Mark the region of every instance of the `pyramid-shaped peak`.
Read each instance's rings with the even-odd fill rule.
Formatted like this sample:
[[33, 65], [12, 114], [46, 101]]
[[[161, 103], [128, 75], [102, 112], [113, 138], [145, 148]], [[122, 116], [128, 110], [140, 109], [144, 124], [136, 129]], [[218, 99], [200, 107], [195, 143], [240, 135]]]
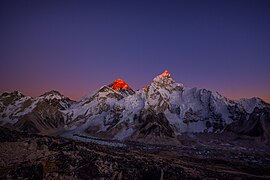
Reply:
[[171, 75], [169, 71], [167, 70], [166, 70], [161, 74], [160, 73], [159, 77], [170, 77]]
[[46, 92], [40, 96], [38, 97], [43, 98], [50, 100], [55, 99], [61, 100], [62, 99], [66, 99], [66, 97], [59, 92], [55, 90], [51, 90], [51, 91]]
[[109, 85], [109, 87], [113, 88], [114, 90], [118, 91], [122, 89], [132, 89], [130, 87], [124, 80], [120, 79], [116, 79], [114, 82]]
[[52, 91], [45, 92], [45, 93], [40, 96], [43, 96], [54, 95], [63, 96], [61, 93], [55, 90], [50, 90]]
[[170, 88], [175, 89], [175, 88], [181, 90], [183, 89], [183, 84], [180, 84], [175, 81], [171, 76], [170, 72], [166, 70], [163, 73], [155, 77], [151, 83], [151, 85], [160, 87], [170, 89]]

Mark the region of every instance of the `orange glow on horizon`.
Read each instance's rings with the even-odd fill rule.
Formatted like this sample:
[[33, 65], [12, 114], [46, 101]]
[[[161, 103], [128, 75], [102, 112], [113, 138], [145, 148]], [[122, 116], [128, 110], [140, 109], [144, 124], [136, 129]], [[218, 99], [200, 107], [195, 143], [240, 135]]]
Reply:
[[260, 96], [253, 95], [247, 94], [237, 94], [223, 93], [222, 95], [232, 100], [238, 100], [244, 98], [248, 99], [250, 98], [257, 97], [268, 103], [270, 103], [270, 96], [261, 94]]

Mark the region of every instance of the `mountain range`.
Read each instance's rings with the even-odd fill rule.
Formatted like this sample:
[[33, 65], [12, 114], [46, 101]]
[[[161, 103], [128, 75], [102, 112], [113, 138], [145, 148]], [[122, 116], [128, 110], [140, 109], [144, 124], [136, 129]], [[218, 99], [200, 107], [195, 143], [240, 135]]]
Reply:
[[153, 79], [150, 84], [139, 90], [133, 90], [125, 81], [118, 79], [108, 85], [103, 86], [95, 92], [84, 97], [79, 101], [74, 101], [56, 91], [50, 91], [36, 98], [25, 96], [21, 93], [17, 91], [9, 93], [5, 92], [0, 95], [0, 125], [9, 128], [32, 133], [49, 134], [57, 134], [66, 137], [75, 138], [75, 135], [94, 137], [105, 139], [124, 141], [136, 141], [145, 143], [162, 144], [180, 144], [179, 136], [183, 134], [204, 133], [220, 133], [227, 131], [237, 134], [255, 137], [259, 137], [266, 143], [270, 144], [270, 105], [261, 99], [257, 98], [235, 100], [231, 100], [218, 93], [206, 89], [190, 88], [176, 82], [168, 71], [165, 71]]

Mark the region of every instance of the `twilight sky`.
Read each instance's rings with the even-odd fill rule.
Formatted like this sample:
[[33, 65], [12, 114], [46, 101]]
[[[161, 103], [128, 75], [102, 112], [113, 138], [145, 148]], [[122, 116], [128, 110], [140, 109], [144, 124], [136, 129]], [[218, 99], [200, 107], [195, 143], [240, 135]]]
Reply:
[[102, 85], [111, 83], [115, 78], [123, 78], [133, 89], [138, 89], [150, 83], [155, 76], [168, 69], [176, 81], [188, 87], [198, 87], [217, 91], [230, 98], [251, 97], [256, 96], [270, 102], [270, 1], [264, 0], [185, 0], [169, 1], [125, 0], [121, 1], [113, 0], [98, 0], [94, 1], [77, 0], [0, 0], [0, 92], [18, 90], [27, 95], [36, 96], [53, 89], [57, 90], [73, 99], [77, 99], [97, 89]]

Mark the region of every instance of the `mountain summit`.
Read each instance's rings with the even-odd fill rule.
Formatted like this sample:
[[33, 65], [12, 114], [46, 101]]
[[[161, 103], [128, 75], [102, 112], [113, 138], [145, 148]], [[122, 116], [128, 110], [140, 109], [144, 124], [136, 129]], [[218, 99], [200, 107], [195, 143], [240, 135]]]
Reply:
[[135, 93], [134, 91], [124, 80], [120, 79], [117, 79], [109, 85], [108, 86], [115, 90], [120, 92], [121, 93], [125, 95], [130, 95]]
[[159, 75], [159, 77], [170, 77], [171, 76], [169, 71], [165, 70], [162, 74]]
[[55, 90], [51, 90], [51, 91], [46, 92], [40, 96], [54, 95], [64, 96], [61, 94], [61, 93]]
[[44, 98], [49, 100], [52, 99], [58, 99], [59, 100], [67, 98], [59, 92], [55, 90], [51, 90], [51, 91], [46, 92], [40, 96], [38, 97]]
[[116, 80], [108, 86], [112, 87], [114, 90], [118, 91], [122, 89], [131, 89], [129, 86], [124, 80], [120, 79], [116, 79]]
[[176, 82], [172, 77], [169, 71], [165, 70], [162, 74], [158, 75], [155, 77], [150, 85], [154, 87], [154, 89], [161, 89], [159, 88], [165, 89], [169, 91], [176, 90], [174, 89], [181, 90], [182, 90], [184, 86], [183, 85], [183, 84], [176, 83]]

